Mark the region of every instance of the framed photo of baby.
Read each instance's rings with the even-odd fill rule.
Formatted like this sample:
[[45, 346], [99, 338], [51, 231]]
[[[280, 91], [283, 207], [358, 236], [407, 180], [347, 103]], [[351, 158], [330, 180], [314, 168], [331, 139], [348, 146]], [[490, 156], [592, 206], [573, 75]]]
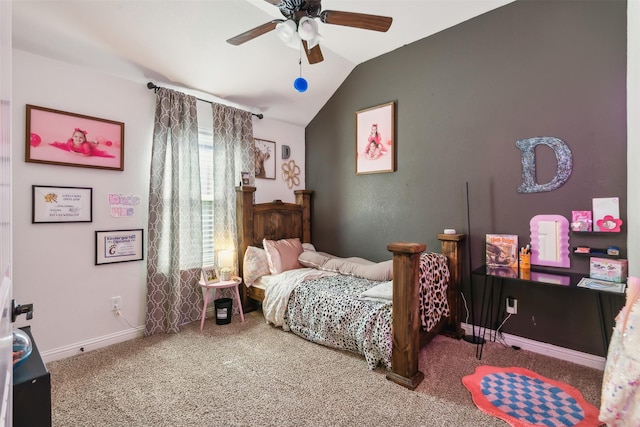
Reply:
[[395, 101], [362, 110], [356, 112], [356, 175], [364, 174], [394, 172], [396, 167], [395, 132]]
[[30, 105], [26, 105], [26, 143], [25, 162], [52, 164], [66, 166], [106, 169], [124, 171], [124, 123], [110, 120]]

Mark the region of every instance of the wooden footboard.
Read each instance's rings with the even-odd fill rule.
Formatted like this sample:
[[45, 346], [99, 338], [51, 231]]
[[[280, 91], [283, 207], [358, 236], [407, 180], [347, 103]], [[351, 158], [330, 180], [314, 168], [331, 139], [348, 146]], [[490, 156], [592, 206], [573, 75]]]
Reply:
[[420, 253], [426, 249], [426, 245], [417, 243], [398, 242], [388, 244], [387, 249], [393, 253], [393, 316], [392, 333], [393, 337], [392, 358], [392, 372], [387, 374], [386, 378], [412, 390], [424, 379], [424, 374], [418, 370], [418, 361], [420, 345], [420, 333], [421, 325], [419, 311], [419, 263]]
[[448, 318], [442, 319], [437, 326], [427, 333], [422, 332], [419, 309], [419, 273], [420, 253], [426, 249], [426, 245], [417, 243], [401, 242], [392, 243], [387, 246], [388, 250], [393, 253], [393, 326], [392, 369], [386, 378], [412, 390], [416, 388], [424, 378], [424, 374], [418, 369], [419, 353], [421, 347], [439, 333], [443, 333], [456, 338], [461, 338], [464, 334], [460, 324], [460, 317], [461, 307], [460, 303], [461, 256], [462, 250], [461, 243], [466, 236], [459, 234], [449, 235], [441, 234], [437, 236], [441, 241], [442, 253], [447, 257], [451, 276], [448, 287], [447, 296], [451, 314]]

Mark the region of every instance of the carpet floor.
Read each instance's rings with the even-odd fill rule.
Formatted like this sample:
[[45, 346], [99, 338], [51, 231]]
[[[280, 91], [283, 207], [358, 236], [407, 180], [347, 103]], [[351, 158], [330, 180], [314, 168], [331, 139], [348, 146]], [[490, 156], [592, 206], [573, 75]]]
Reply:
[[386, 380], [383, 367], [370, 372], [362, 356], [320, 346], [266, 324], [260, 311], [246, 314], [244, 323], [235, 315], [230, 325], [216, 325], [213, 319], [206, 320], [203, 332], [199, 331], [199, 321], [186, 325], [180, 333], [135, 339], [47, 364], [51, 373], [53, 426], [268, 426], [463, 426], [506, 426], [504, 422], [479, 410], [461, 380], [481, 365], [525, 367], [547, 377], [570, 384], [580, 390], [587, 401], [599, 408], [602, 371], [493, 343], [486, 343], [481, 361], [475, 358], [475, 346], [464, 341], [438, 336], [420, 351], [420, 368], [426, 378], [413, 392]]

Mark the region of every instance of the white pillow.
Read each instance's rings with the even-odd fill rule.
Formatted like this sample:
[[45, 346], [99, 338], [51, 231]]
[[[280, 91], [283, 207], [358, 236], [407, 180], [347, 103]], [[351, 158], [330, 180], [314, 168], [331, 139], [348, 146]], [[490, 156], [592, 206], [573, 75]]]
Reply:
[[263, 239], [263, 246], [266, 251], [270, 274], [276, 274], [293, 269], [302, 268], [302, 266], [298, 261], [298, 256], [303, 253], [303, 248], [299, 238], [293, 238], [289, 239], [282, 239], [278, 241]]
[[315, 268], [325, 271], [337, 272], [341, 274], [354, 276], [377, 281], [385, 281], [392, 280], [393, 276], [393, 260], [377, 263], [361, 258], [354, 257], [350, 258], [341, 258], [322, 252], [303, 252], [297, 259], [303, 266]]
[[310, 251], [315, 252], [316, 250], [316, 249], [313, 244], [309, 243], [302, 243], [303, 251]]
[[393, 291], [393, 281], [385, 281], [361, 293], [359, 297], [361, 299], [365, 299], [375, 301], [392, 301]]
[[262, 276], [270, 274], [269, 266], [266, 251], [263, 249], [253, 246], [248, 246], [244, 256], [243, 265], [243, 279], [247, 287], [251, 286]]

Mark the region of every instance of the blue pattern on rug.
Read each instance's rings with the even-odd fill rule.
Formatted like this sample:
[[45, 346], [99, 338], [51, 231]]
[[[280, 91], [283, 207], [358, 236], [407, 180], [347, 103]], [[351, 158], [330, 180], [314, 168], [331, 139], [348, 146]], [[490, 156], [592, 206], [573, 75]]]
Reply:
[[603, 425], [598, 419], [599, 411], [597, 407], [586, 401], [579, 390], [568, 384], [546, 377], [522, 367], [499, 367], [483, 365], [475, 368], [475, 372], [462, 378], [463, 385], [470, 391], [474, 402], [479, 409], [491, 415], [507, 421], [512, 427], [594, 427]]
[[492, 405], [511, 416], [525, 421], [529, 423], [552, 427], [570, 427], [575, 425], [585, 418], [585, 413], [575, 399], [558, 387], [534, 378], [510, 372], [500, 372], [486, 375], [482, 378], [481, 385], [482, 392]]

